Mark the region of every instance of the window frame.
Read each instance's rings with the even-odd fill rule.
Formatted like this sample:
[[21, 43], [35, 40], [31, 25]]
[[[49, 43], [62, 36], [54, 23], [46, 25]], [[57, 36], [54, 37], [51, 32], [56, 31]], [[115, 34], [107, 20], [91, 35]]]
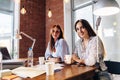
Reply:
[[[3, 45], [1, 44], [0, 46], [4, 46], [7, 47], [8, 50], [11, 57], [12, 58], [16, 58], [14, 57], [18, 58], [19, 56], [18, 52], [19, 54], [19, 47], [18, 40], [15, 39], [16, 30], [20, 29], [19, 28], [19, 23], [20, 19], [19, 21], [20, 16], [18, 15], [20, 15], [19, 12], [20, 5], [18, 1], [17, 3], [16, 0], [14, 1], [15, 0], [10, 0], [7, 2], [12, 1], [9, 3], [12, 4], [12, 10], [10, 7], [10, 10], [6, 8], [0, 8], [2, 14], [4, 11], [4, 14], [8, 14], [12, 15], [11, 26], [11, 33], [7, 36], [6, 37], [3, 33], [3, 36], [0, 36], [1, 38], [0, 39], [2, 40], [6, 40], [4, 39], [9, 40], [10, 40], [10, 44], [8, 46], [10, 47], [5, 46], [7, 45]], [[4, 1], [6, 2], [8, 1]]]

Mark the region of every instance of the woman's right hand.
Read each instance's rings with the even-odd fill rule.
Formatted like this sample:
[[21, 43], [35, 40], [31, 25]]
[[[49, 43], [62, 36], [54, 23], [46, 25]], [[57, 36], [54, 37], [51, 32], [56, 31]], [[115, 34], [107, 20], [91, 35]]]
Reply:
[[77, 55], [75, 54], [73, 54], [72, 57], [73, 60], [77, 61], [78, 59]]
[[73, 60], [81, 64], [81, 63], [84, 64], [84, 60], [77, 58], [79, 57], [75, 54], [73, 54], [72, 57]]

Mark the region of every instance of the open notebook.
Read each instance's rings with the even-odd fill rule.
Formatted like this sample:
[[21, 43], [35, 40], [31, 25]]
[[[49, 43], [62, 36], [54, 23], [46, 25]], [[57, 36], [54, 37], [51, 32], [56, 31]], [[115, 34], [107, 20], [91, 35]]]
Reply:
[[17, 68], [13, 70], [12, 69], [12, 73], [17, 75], [18, 76], [25, 78], [29, 77], [32, 78], [34, 77], [42, 74], [45, 73], [45, 70], [39, 69], [40, 68], [27, 67], [19, 67]]
[[[46, 73], [45, 69], [45, 65], [37, 65], [33, 67], [19, 67], [15, 69], [12, 70], [12, 73], [17, 75], [18, 76], [25, 78], [30, 77], [28, 78], [32, 78], [40, 75]], [[54, 70], [61, 69], [63, 68], [63, 65], [61, 64], [55, 64]]]

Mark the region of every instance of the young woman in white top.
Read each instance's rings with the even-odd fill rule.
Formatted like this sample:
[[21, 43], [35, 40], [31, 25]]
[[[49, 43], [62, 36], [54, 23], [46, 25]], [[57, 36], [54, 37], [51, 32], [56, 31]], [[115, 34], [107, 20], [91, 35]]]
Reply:
[[61, 28], [60, 25], [53, 25], [53, 26], [50, 31], [50, 41], [48, 43], [47, 50], [46, 48], [45, 56], [46, 60], [57, 62], [63, 62], [64, 60], [64, 56], [67, 54], [69, 54], [69, 49], [67, 43], [63, 37], [63, 33]]
[[[76, 41], [75, 47], [72, 58], [74, 58], [72, 59], [80, 64], [83, 64], [88, 66], [92, 66], [96, 64], [97, 62], [97, 56], [99, 56], [99, 61], [104, 64], [102, 64], [102, 66], [105, 70], [106, 69], [105, 64], [103, 62], [104, 54], [105, 56], [104, 52], [105, 53], [103, 44], [99, 37], [98, 38], [95, 32], [94, 32], [91, 26], [88, 21], [84, 19], [79, 19], [81, 20], [76, 21], [75, 26], [75, 30], [80, 38], [77, 42]], [[98, 39], [98, 43], [97, 41]]]

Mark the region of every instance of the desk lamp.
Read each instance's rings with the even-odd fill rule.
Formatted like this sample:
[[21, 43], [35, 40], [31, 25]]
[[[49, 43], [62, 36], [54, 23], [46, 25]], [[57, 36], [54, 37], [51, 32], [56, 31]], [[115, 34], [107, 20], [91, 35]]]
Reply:
[[[94, 15], [103, 16], [113, 15], [119, 12], [120, 10], [118, 3], [117, 4], [116, 0], [96, 0], [96, 2], [94, 5], [94, 12], [93, 13]], [[95, 1], [95, 0], [94, 0], [94, 1]]]
[[97, 18], [96, 25], [96, 30], [98, 30], [98, 26], [99, 26], [101, 21], [101, 17], [99, 16], [108, 16], [116, 14], [119, 12], [120, 12], [120, 9], [118, 3], [117, 4], [116, 0], [93, 0], [94, 4], [94, 9], [93, 14], [100, 17]]
[[118, 3], [117, 4], [116, 0], [93, 0], [94, 4], [94, 9], [93, 14], [100, 17], [97, 18], [96, 25], [96, 30], [98, 30], [98, 26], [99, 26], [101, 21], [101, 17], [99, 16], [108, 16], [116, 14], [120, 12], [120, 9]]
[[31, 45], [32, 50], [33, 50], [36, 39], [33, 38], [27, 34], [23, 32], [20, 32], [20, 34], [17, 30], [16, 38], [18, 39], [22, 39], [22, 38], [21, 34], [33, 41], [32, 46]]

